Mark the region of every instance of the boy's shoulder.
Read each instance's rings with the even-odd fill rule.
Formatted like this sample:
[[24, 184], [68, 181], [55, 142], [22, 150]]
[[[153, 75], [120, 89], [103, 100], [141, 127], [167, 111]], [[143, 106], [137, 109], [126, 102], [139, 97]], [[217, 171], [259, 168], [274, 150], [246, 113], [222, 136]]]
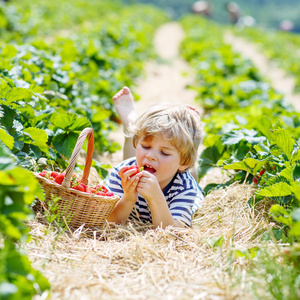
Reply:
[[200, 190], [202, 193], [202, 190], [199, 185], [198, 183], [188, 170], [187, 172], [178, 172], [171, 183], [170, 188], [175, 189], [184, 187], [186, 189], [193, 189]]

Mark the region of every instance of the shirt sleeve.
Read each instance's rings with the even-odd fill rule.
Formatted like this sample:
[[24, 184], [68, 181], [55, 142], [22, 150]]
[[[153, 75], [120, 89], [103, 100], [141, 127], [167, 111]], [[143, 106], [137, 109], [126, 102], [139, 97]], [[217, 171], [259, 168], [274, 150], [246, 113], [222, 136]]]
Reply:
[[204, 201], [204, 197], [200, 189], [188, 189], [178, 194], [170, 201], [169, 206], [170, 211], [172, 215], [175, 220], [179, 220], [183, 222], [188, 226], [191, 226], [191, 221], [192, 217], [196, 210], [202, 206], [202, 202]]
[[123, 194], [123, 189], [121, 183], [121, 179], [119, 175], [118, 174], [118, 170], [117, 168], [113, 168], [110, 175], [108, 179], [107, 185], [110, 191], [121, 198], [121, 197]]

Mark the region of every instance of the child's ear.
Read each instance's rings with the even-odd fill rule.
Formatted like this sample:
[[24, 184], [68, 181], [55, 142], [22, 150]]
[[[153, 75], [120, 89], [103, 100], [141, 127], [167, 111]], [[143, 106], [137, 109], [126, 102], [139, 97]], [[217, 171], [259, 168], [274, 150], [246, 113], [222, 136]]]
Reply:
[[190, 165], [180, 165], [178, 169], [181, 173], [182, 172], [186, 170], [186, 169], [190, 167]]

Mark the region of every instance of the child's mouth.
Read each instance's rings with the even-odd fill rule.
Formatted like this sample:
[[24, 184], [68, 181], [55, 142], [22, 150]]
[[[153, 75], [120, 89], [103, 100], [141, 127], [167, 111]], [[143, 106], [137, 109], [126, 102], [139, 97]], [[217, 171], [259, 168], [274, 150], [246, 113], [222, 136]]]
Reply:
[[152, 166], [148, 165], [144, 165], [144, 170], [152, 174], [154, 174], [156, 171]]

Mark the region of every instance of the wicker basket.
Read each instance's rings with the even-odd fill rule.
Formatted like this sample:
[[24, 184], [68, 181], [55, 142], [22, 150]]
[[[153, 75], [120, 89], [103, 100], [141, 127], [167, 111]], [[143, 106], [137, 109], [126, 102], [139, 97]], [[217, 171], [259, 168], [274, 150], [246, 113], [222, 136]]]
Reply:
[[87, 185], [91, 166], [94, 143], [94, 133], [92, 128], [86, 128], [81, 132], [74, 149], [68, 166], [65, 172], [65, 178], [61, 185], [51, 180], [45, 178], [34, 172], [34, 174], [45, 191], [46, 197], [46, 205], [52, 202], [52, 197], [59, 197], [58, 203], [58, 212], [59, 216], [64, 216], [70, 229], [74, 230], [83, 225], [85, 227], [93, 230], [102, 226], [106, 223], [106, 219], [108, 218], [119, 199], [116, 195], [111, 197], [101, 196], [83, 192], [70, 188], [71, 179], [76, 162], [85, 139], [88, 135], [88, 145], [86, 161], [81, 182]]

